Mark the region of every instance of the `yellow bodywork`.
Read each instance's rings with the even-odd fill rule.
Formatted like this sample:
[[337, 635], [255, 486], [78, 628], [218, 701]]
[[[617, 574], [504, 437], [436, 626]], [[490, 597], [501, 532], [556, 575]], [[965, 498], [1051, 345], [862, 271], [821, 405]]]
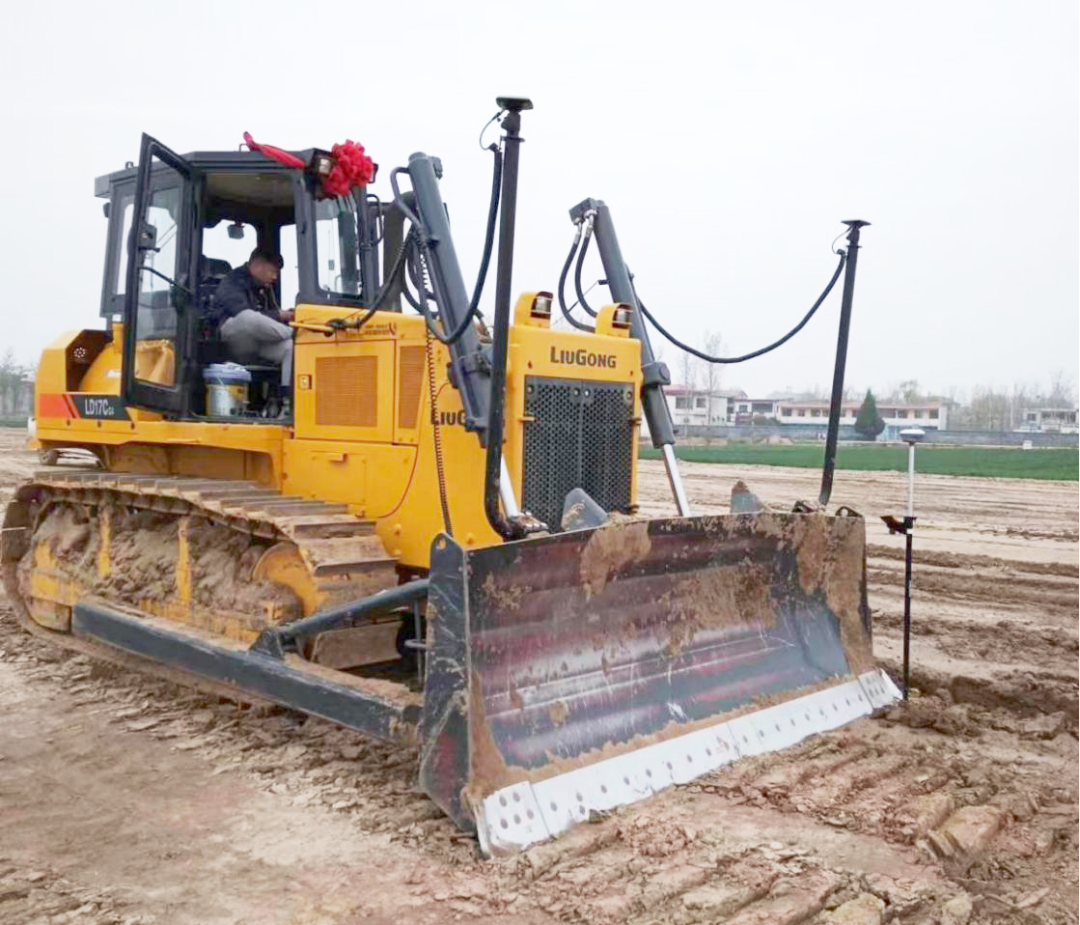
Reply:
[[[66, 394], [119, 395], [122, 332], [83, 331], [62, 336], [44, 351], [36, 383], [37, 440], [43, 448], [80, 446], [96, 451], [110, 470], [253, 480], [288, 494], [347, 504], [350, 512], [373, 521], [388, 553], [408, 568], [426, 569], [432, 539], [444, 529], [439, 495], [433, 427], [438, 426], [453, 534], [465, 546], [478, 547], [502, 542], [487, 522], [483, 509], [485, 454], [476, 435], [465, 430], [460, 396], [447, 380], [448, 350], [426, 332], [422, 317], [380, 311], [359, 331], [324, 332], [325, 323], [346, 313], [341, 307], [302, 305], [297, 307], [294, 365], [294, 425], [165, 420], [160, 414], [127, 408], [128, 419], [84, 420], [63, 400]], [[520, 499], [526, 376], [632, 383], [635, 421], [640, 417], [640, 346], [615, 319], [615, 305], [601, 311], [596, 333], [550, 329], [546, 318], [530, 314], [535, 292], [519, 298], [509, 336], [504, 453], [516, 494]], [[172, 353], [156, 344], [138, 355], [140, 373], [169, 379]], [[636, 501], [636, 484], [631, 484], [631, 504]]]

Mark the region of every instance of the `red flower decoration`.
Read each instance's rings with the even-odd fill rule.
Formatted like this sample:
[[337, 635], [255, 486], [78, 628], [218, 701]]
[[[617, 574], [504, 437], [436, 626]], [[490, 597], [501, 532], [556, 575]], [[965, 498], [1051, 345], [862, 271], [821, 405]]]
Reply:
[[330, 152], [335, 162], [328, 176], [322, 180], [322, 189], [325, 195], [335, 197], [347, 195], [353, 188], [366, 186], [374, 178], [375, 168], [373, 160], [365, 154], [365, 150], [363, 146], [348, 139], [344, 144], [335, 144]]

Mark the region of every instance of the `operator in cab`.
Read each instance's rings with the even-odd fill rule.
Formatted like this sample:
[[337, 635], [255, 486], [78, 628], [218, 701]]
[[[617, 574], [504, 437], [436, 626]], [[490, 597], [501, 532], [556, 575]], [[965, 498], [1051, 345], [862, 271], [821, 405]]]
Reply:
[[210, 320], [218, 325], [221, 337], [232, 359], [244, 365], [262, 361], [281, 366], [282, 395], [288, 398], [292, 372], [293, 348], [292, 328], [287, 324], [293, 317], [292, 311], [282, 311], [276, 303], [273, 286], [278, 278], [283, 262], [281, 256], [258, 246], [251, 254], [247, 263], [230, 271], [222, 280], [215, 292], [210, 307]]

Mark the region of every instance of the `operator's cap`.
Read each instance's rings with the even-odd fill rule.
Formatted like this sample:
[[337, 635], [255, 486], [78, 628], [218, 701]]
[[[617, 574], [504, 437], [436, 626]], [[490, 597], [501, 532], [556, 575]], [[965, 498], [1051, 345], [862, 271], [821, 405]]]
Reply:
[[256, 247], [251, 253], [249, 260], [254, 260], [259, 259], [276, 265], [279, 269], [283, 269], [283, 257], [279, 254], [266, 248]]

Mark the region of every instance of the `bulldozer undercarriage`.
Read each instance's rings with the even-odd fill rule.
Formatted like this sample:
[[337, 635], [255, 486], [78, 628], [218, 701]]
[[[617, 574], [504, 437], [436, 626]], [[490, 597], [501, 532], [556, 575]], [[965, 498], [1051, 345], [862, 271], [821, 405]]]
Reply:
[[[780, 749], [893, 702], [899, 692], [872, 661], [865, 590], [864, 525], [860, 517], [764, 512], [716, 517], [633, 520], [478, 549], [465, 549], [444, 535], [434, 541], [429, 579], [400, 586], [397, 567], [367, 524], [335, 505], [285, 496], [252, 483], [55, 469], [19, 489], [4, 518], [4, 582], [28, 626], [71, 646], [100, 645], [156, 662], [250, 699], [292, 707], [386, 739], [420, 742], [420, 785], [459, 826], [477, 833], [485, 854], [518, 848], [559, 834], [579, 822], [747, 756]], [[427, 621], [423, 692], [402, 668], [402, 629], [412, 627], [406, 595], [414, 587], [412, 615], [423, 589]], [[350, 611], [350, 604], [389, 595], [390, 605]]]
[[[69, 633], [75, 602], [89, 598], [108, 600], [240, 643], [252, 643], [266, 627], [291, 622], [324, 608], [397, 585], [396, 565], [368, 524], [348, 514], [345, 506], [284, 496], [249, 482], [59, 470], [41, 473], [18, 492], [5, 518], [4, 578], [9, 592], [38, 626]], [[396, 660], [395, 640], [399, 621], [384, 620], [315, 638], [306, 654], [315, 662], [336, 668]]]

